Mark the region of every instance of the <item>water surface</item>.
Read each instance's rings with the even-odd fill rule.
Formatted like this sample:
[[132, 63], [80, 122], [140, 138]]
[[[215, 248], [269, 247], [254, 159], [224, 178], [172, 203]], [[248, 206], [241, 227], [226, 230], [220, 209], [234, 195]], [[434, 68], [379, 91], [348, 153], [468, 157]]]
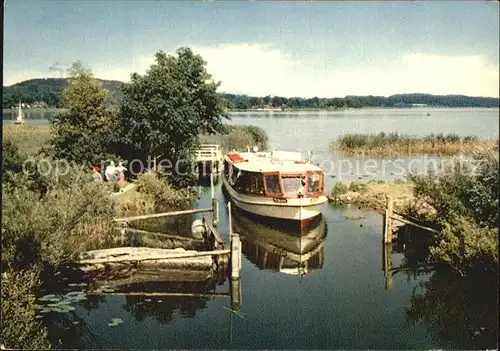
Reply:
[[[374, 212], [362, 213], [354, 208], [336, 207], [325, 203], [323, 210], [323, 229], [311, 235], [311, 240], [317, 237], [321, 248], [309, 258], [307, 274], [292, 274], [294, 269], [279, 271], [275, 252], [264, 249], [259, 243], [249, 241], [244, 243], [241, 278], [242, 299], [239, 312], [232, 311], [229, 297], [161, 297], [117, 296], [101, 297], [80, 305], [70, 316], [45, 317], [50, 325], [68, 318], [78, 319], [78, 325], [67, 323], [51, 332], [61, 338], [66, 347], [137, 349], [181, 348], [252, 348], [369, 349], [496, 348], [496, 284], [486, 285], [489, 281], [455, 278], [441, 272], [403, 269], [392, 276], [392, 289], [386, 291], [386, 282], [382, 268], [382, 217]], [[423, 135], [442, 132], [483, 137], [498, 137], [498, 109], [374, 109], [326, 113], [233, 113], [231, 123], [257, 125], [267, 130], [272, 148], [303, 151], [314, 149], [319, 161], [340, 161], [344, 157], [327, 149], [329, 142], [346, 132], [371, 133], [395, 131], [415, 135]], [[389, 179], [396, 176], [393, 168], [383, 166], [378, 158], [377, 165], [367, 176], [366, 169], [352, 171], [340, 176], [351, 179]], [[275, 245], [295, 245], [294, 239], [286, 239], [287, 233], [263, 233], [253, 227], [259, 240]], [[226, 241], [228, 232], [226, 202], [218, 182], [215, 192], [221, 209], [219, 229]], [[407, 266], [412, 254], [410, 249], [394, 248], [393, 267]], [[138, 291], [166, 291], [172, 288], [170, 283], [156, 283], [133, 287]], [[228, 292], [230, 287], [227, 281], [223, 284], [208, 287], [190, 286], [192, 290]], [[197, 207], [210, 207], [210, 189], [204, 185]], [[327, 179], [327, 191], [339, 177], [339, 172], [329, 172]], [[107, 327], [109, 320], [117, 316], [125, 322], [115, 327]], [[285, 266], [293, 268], [293, 262], [288, 260]], [[240, 227], [241, 232], [252, 230], [251, 225], [245, 229]]]

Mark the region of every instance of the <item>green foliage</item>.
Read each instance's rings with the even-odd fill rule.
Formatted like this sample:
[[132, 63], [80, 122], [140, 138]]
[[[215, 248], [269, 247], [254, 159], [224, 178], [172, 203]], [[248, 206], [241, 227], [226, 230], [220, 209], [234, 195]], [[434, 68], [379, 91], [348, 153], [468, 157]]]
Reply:
[[227, 117], [227, 103], [217, 91], [219, 84], [214, 82], [206, 70], [206, 63], [201, 56], [195, 54], [188, 48], [180, 48], [174, 57], [160, 51], [156, 55], [156, 61], [145, 75], [132, 74], [131, 84], [125, 86], [119, 121], [121, 144], [115, 149], [115, 153], [125, 159], [139, 159], [146, 165], [148, 157], [156, 158], [158, 163], [164, 160], [169, 160], [175, 168], [176, 164], [182, 166], [181, 171], [186, 175], [180, 175], [173, 169], [170, 173], [170, 181], [175, 185], [186, 185], [191, 164], [189, 156], [197, 141], [198, 135], [205, 133], [209, 134], [224, 131], [222, 119]]
[[218, 133], [214, 135], [201, 135], [199, 139], [199, 143], [210, 143], [219, 144], [224, 151], [237, 150], [245, 150], [249, 147], [257, 146], [259, 150], [266, 150], [268, 146], [268, 137], [266, 132], [262, 128], [251, 125], [226, 125], [224, 133]]
[[[224, 98], [228, 100], [228, 107], [241, 110], [260, 108], [281, 108], [304, 109], [336, 108], [383, 107], [409, 107], [413, 104], [426, 104], [430, 106], [465, 107], [499, 107], [499, 98], [473, 97], [458, 95], [449, 95], [445, 96], [425, 94], [398, 94], [387, 97], [379, 96], [350, 96], [331, 98], [304, 98], [296, 97], [288, 98], [276, 96], [257, 97], [253, 96], [233, 94], [224, 94]], [[52, 107], [61, 107], [61, 93], [67, 82], [67, 78], [48, 78], [44, 79], [32, 79], [9, 86], [3, 88], [3, 108], [9, 108], [18, 103], [20, 98], [30, 104], [36, 101], [43, 102]], [[121, 89], [125, 83], [117, 81], [100, 80], [103, 85], [111, 94], [108, 102], [115, 105], [119, 104], [123, 96]]]
[[281, 108], [304, 109], [337, 108], [384, 107], [411, 107], [412, 104], [425, 104], [429, 106], [470, 107], [499, 107], [499, 102], [498, 98], [471, 97], [459, 95], [451, 95], [445, 96], [425, 94], [400, 94], [387, 97], [379, 96], [346, 96], [343, 98], [321, 98], [315, 97], [306, 99], [298, 97], [287, 98], [275, 96], [257, 97], [244, 95], [228, 94], [224, 95], [231, 103], [233, 108], [243, 110], [261, 108]]
[[435, 217], [444, 229], [434, 239], [434, 243], [431, 252], [434, 258], [447, 264], [464, 274], [471, 268], [487, 269], [494, 269], [498, 263], [498, 241], [497, 234], [499, 223], [499, 167], [498, 154], [491, 152], [476, 155], [475, 159], [477, 167], [475, 171], [469, 166], [457, 160], [440, 171], [429, 170], [425, 175], [410, 174], [408, 178], [414, 185], [414, 193], [415, 197], [431, 206], [436, 212]]
[[53, 155], [57, 158], [81, 163], [86, 162], [96, 165], [108, 158], [110, 146], [113, 142], [116, 130], [117, 116], [116, 111], [112, 110], [105, 102], [109, 95], [100, 82], [92, 76], [91, 72], [83, 68], [77, 61], [72, 67], [70, 79], [62, 94], [62, 101], [67, 110], [56, 115], [52, 121], [52, 137], [51, 142]]
[[421, 142], [448, 143], [470, 142], [478, 139], [475, 137], [470, 136], [462, 137], [452, 133], [447, 135], [430, 133], [430, 135], [423, 137], [414, 137], [393, 132], [391, 133], [380, 132], [379, 134], [346, 134], [339, 138], [339, 146], [343, 149], [370, 148], [378, 148], [392, 145], [397, 143], [402, 144], [408, 144], [408, 145]]
[[[62, 93], [68, 82], [68, 78], [40, 78], [23, 81], [10, 86], [3, 86], [3, 108], [5, 109], [17, 106], [20, 100], [25, 103], [32, 104], [38, 102], [44, 104], [48, 107], [52, 108], [57, 107], [57, 108], [64, 107], [61, 98]], [[106, 103], [115, 105], [119, 104], [122, 97], [122, 93], [121, 88], [124, 83], [119, 81], [107, 80], [99, 80], [106, 90], [110, 91], [110, 96], [106, 99]]]
[[195, 197], [193, 192], [187, 189], [182, 189], [178, 190], [169, 185], [167, 181], [160, 174], [152, 172], [146, 172], [146, 173], [139, 175], [137, 179], [137, 189], [142, 196], [144, 203], [151, 204], [152, 210], [157, 212], [161, 212], [185, 209], [190, 207]]
[[51, 345], [47, 337], [47, 331], [36, 318], [35, 299], [34, 295], [38, 289], [40, 284], [38, 277], [41, 270], [31, 267], [29, 269], [18, 271], [11, 271], [2, 273], [1, 290], [2, 303], [1, 314], [1, 342], [6, 348], [17, 349], [50, 349]]
[[31, 180], [24, 174], [16, 174], [14, 182], [2, 185], [2, 265], [14, 269], [25, 268], [35, 264], [44, 264], [55, 265], [73, 258], [77, 253], [94, 248], [98, 248], [109, 240], [113, 224], [112, 220], [114, 214], [108, 190], [100, 184], [93, 182], [82, 174], [74, 174], [63, 181], [57, 182], [42, 196], [37, 192], [32, 190]]
[[337, 181], [334, 186], [331, 192], [331, 197], [335, 198], [348, 192], [349, 190], [348, 186], [344, 183], [340, 181]]
[[454, 223], [444, 222], [444, 228], [440, 234], [436, 244], [430, 248], [431, 255], [454, 269], [462, 274], [466, 274], [470, 270], [481, 269], [491, 271], [495, 270], [498, 264], [498, 228], [486, 228], [478, 226], [475, 222], [463, 216], [459, 216], [452, 221]]
[[349, 186], [348, 190], [354, 192], [364, 193], [368, 191], [368, 187], [366, 183], [358, 181], [352, 181], [349, 185]]

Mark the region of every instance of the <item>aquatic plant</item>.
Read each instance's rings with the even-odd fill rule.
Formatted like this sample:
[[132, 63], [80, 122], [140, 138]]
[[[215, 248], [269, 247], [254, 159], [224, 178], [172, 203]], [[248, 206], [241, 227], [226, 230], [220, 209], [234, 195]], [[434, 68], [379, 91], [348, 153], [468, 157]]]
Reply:
[[346, 134], [342, 136], [336, 141], [332, 141], [330, 145], [333, 150], [340, 150], [348, 154], [385, 155], [412, 154], [435, 154], [452, 155], [462, 153], [467, 154], [471, 154], [480, 149], [491, 149], [495, 147], [497, 140], [489, 139], [480, 139], [474, 136], [470, 136], [460, 137], [459, 135], [451, 133], [446, 135], [442, 133], [436, 134], [432, 133], [423, 137], [417, 137], [393, 132], [391, 133], [380, 132], [379, 134]]

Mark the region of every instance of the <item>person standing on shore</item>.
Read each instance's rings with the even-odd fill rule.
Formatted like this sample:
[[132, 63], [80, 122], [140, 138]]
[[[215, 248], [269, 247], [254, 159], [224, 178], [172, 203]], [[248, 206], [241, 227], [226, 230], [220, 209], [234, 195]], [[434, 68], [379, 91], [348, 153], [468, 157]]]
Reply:
[[92, 170], [93, 172], [93, 176], [95, 181], [100, 183], [104, 182], [103, 181], [102, 177], [100, 173], [100, 169], [98, 167], [94, 167]]

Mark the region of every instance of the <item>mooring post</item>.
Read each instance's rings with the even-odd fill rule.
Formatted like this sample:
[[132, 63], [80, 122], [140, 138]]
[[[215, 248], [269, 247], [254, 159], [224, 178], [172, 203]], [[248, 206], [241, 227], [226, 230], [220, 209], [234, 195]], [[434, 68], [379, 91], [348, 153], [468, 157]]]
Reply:
[[386, 206], [386, 210], [384, 222], [385, 223], [384, 230], [384, 243], [392, 243], [392, 224], [393, 208], [393, 204], [392, 199], [390, 196], [386, 195], [386, 199], [387, 203]]
[[227, 206], [228, 210], [228, 226], [229, 236], [231, 239], [232, 233], [232, 215], [231, 206], [231, 202], [228, 202]]
[[234, 311], [238, 311], [240, 310], [241, 302], [242, 291], [241, 286], [241, 279], [239, 278], [237, 279], [232, 279], [230, 285], [231, 283], [231, 309]]
[[383, 248], [384, 264], [385, 288], [385, 290], [390, 291], [392, 288], [392, 243], [388, 244], [389, 243], [385, 243]]
[[231, 237], [231, 279], [239, 279], [240, 275], [241, 263], [241, 242], [238, 234], [232, 234]]
[[219, 217], [218, 212], [218, 202], [215, 196], [214, 186], [213, 173], [210, 173], [211, 192], [212, 198], [212, 223], [214, 227], [217, 227]]

